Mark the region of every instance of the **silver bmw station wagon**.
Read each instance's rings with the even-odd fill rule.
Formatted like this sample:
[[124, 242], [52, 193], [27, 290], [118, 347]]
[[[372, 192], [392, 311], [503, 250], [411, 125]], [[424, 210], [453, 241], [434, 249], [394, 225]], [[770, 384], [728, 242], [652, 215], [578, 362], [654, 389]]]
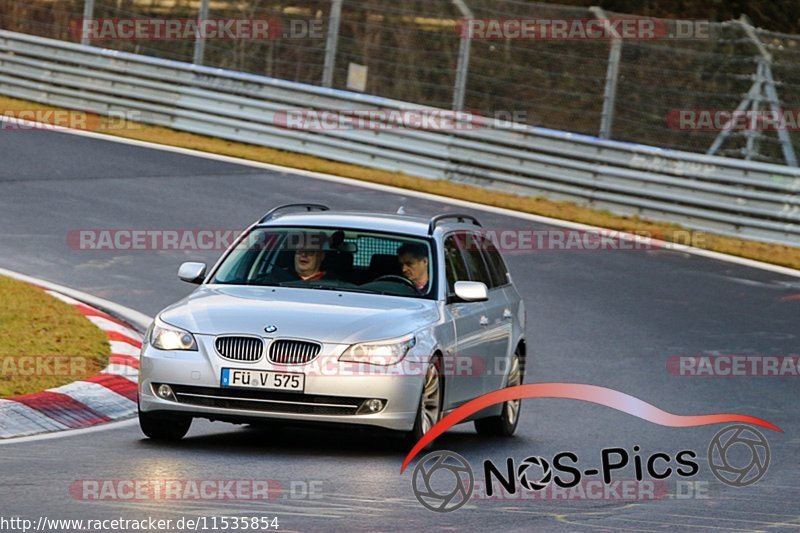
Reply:
[[[523, 382], [526, 351], [524, 305], [503, 259], [472, 215], [442, 214], [429, 219], [398, 214], [334, 211], [316, 203], [278, 206], [245, 231], [210, 270], [203, 263], [184, 263], [178, 272], [181, 280], [200, 285], [192, 294], [160, 312], [146, 334], [142, 350], [139, 386], [139, 421], [144, 434], [155, 440], [181, 440], [195, 418], [255, 424], [270, 419], [380, 427], [402, 432], [415, 442], [442, 417], [475, 397]], [[510, 436], [516, 431], [521, 405], [519, 399], [489, 408], [472, 417], [479, 434]]]

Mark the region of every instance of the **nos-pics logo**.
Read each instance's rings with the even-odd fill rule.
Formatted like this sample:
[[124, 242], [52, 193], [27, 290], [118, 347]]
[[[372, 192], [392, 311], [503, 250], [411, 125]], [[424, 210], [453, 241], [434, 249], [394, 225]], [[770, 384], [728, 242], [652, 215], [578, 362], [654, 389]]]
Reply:
[[[450, 512], [458, 509], [467, 503], [472, 496], [475, 484], [475, 477], [472, 467], [465, 458], [455, 452], [443, 450], [429, 453], [417, 463], [412, 475], [412, 489], [418, 501], [429, 510], [437, 512]], [[722, 429], [712, 438], [708, 450], [708, 463], [712, 473], [720, 482], [733, 487], [743, 487], [751, 485], [762, 479], [768, 468], [770, 460], [770, 452], [767, 440], [760, 432], [747, 425], [733, 425]], [[560, 474], [558, 461], [553, 462], [537, 456], [531, 456], [520, 462], [515, 470], [518, 486], [529, 491], [542, 491]], [[606, 483], [610, 482], [610, 471], [623, 468], [628, 464], [627, 452], [624, 460], [609, 465], [605, 453], [602, 469], [585, 469], [584, 474], [602, 474]], [[657, 473], [654, 468], [656, 460], [647, 460], [648, 474], [661, 480], [671, 474], [671, 467]], [[697, 473], [698, 465], [692, 459], [679, 463], [685, 467], [692, 467], [681, 474], [690, 477]], [[561, 468], [573, 477], [573, 483], [579, 482], [581, 472], [573, 467]], [[485, 473], [498, 470], [491, 461], [484, 461]], [[663, 460], [669, 456], [657, 452], [650, 457]], [[696, 457], [695, 452], [683, 451], [690, 457]], [[489, 486], [491, 482], [487, 475], [484, 486]], [[568, 452], [558, 455], [572, 455], [576, 461], [578, 457]]]

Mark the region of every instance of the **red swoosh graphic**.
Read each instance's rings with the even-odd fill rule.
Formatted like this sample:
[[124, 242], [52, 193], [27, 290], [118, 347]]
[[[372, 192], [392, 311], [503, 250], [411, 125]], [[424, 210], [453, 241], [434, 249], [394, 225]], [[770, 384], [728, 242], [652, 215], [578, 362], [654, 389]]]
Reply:
[[603, 405], [626, 413], [659, 425], [671, 427], [689, 427], [731, 422], [740, 422], [760, 426], [781, 432], [780, 428], [760, 418], [741, 414], [677, 415], [667, 412], [630, 395], [611, 389], [594, 385], [567, 383], [538, 383], [521, 385], [503, 389], [478, 397], [461, 406], [435, 424], [417, 443], [408, 454], [401, 467], [401, 475], [412, 460], [424, 447], [453, 426], [475, 413], [490, 406], [516, 399], [542, 398], [574, 399]]

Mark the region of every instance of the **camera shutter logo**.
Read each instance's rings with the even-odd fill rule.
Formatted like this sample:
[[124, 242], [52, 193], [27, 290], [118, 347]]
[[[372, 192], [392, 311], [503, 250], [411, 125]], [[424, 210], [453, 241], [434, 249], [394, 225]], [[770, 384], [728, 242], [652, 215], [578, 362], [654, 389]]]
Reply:
[[421, 458], [413, 471], [412, 482], [412, 489], [416, 498], [423, 506], [432, 511], [439, 512], [449, 512], [458, 509], [468, 502], [472, 495], [474, 487], [474, 474], [470, 465], [461, 455], [450, 451], [434, 451]]
[[[552, 472], [549, 462], [542, 458], [537, 456], [531, 456], [523, 460], [518, 467], [517, 476], [521, 486], [530, 491], [538, 491], [542, 490], [548, 486], [552, 479]], [[529, 477], [529, 469], [534, 466], [541, 470], [541, 475], [536, 481], [532, 481], [533, 477]]]
[[[769, 466], [770, 458], [770, 451], [768, 443], [763, 434], [748, 425], [735, 425], [724, 428], [713, 437], [708, 450], [708, 462], [714, 476], [723, 483], [735, 487], [743, 487], [751, 485], [759, 481], [765, 474]], [[739, 461], [743, 455], [747, 457], [749, 451], [749, 457], [747, 461]]]

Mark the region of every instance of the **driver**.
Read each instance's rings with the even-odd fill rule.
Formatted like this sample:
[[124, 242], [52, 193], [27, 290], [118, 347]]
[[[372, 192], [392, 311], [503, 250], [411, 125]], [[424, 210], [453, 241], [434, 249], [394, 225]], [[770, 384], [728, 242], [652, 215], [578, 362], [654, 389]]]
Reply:
[[427, 292], [429, 280], [428, 269], [429, 260], [426, 246], [422, 244], [412, 243], [405, 243], [398, 248], [397, 253], [403, 276], [413, 283], [419, 292], [423, 293]]

